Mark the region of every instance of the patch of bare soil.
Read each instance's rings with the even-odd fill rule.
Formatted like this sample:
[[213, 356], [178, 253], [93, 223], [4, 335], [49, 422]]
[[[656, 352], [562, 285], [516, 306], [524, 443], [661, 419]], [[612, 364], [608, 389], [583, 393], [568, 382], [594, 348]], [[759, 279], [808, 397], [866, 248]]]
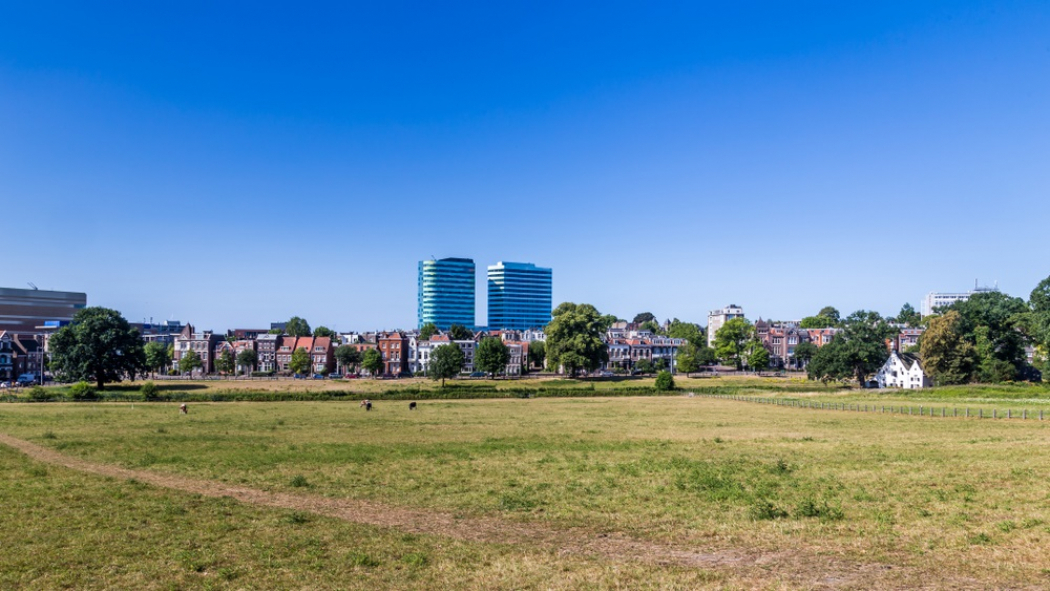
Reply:
[[525, 524], [498, 518], [460, 517], [440, 511], [408, 509], [369, 501], [329, 498], [316, 495], [271, 492], [219, 482], [124, 468], [81, 460], [6, 434], [0, 434], [0, 442], [18, 450], [35, 460], [91, 474], [146, 483], [163, 488], [218, 498], [227, 497], [253, 505], [302, 511], [352, 522], [472, 542], [526, 545], [550, 550], [558, 554], [587, 556], [612, 561], [634, 561], [651, 564], [699, 568], [726, 571], [758, 586], [815, 589], [864, 589], [971, 588], [982, 586], [972, 580], [927, 579], [913, 569], [882, 564], [860, 564], [835, 557], [819, 556], [801, 549], [787, 549], [775, 552], [762, 552], [748, 549], [708, 550], [643, 541], [616, 534], [598, 533], [580, 528], [555, 529], [536, 524]]

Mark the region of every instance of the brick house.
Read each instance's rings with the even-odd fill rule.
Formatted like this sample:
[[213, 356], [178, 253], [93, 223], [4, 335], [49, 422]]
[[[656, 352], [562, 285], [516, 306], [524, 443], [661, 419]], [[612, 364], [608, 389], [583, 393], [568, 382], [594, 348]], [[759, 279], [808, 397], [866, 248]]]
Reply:
[[277, 346], [281, 335], [268, 334], [264, 334], [258, 336], [254, 341], [258, 358], [257, 363], [257, 371], [264, 372], [275, 372], [277, 367], [276, 358]]
[[310, 339], [313, 340], [308, 350], [311, 352], [311, 359], [313, 372], [326, 375], [333, 372], [335, 368], [335, 362], [334, 347], [331, 337], [318, 337]]
[[199, 376], [206, 375], [214, 372], [214, 351], [216, 344], [223, 340], [222, 336], [214, 334], [212, 331], [194, 332], [192, 325], [186, 325], [181, 333], [175, 337], [173, 361], [175, 367], [178, 368], [178, 364], [182, 357], [190, 351], [195, 351], [201, 360], [201, 367], [194, 370], [192, 375]]
[[378, 339], [378, 348], [382, 356], [384, 367], [384, 375], [399, 376], [409, 374], [409, 339], [402, 331], [395, 331], [381, 335]]

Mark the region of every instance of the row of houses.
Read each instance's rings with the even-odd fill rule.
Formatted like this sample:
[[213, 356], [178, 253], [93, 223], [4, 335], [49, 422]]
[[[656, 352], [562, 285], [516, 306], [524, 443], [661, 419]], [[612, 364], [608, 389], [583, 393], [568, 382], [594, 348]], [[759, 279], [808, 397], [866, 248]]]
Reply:
[[6, 331], [0, 331], [0, 382], [9, 382], [24, 374], [33, 374], [37, 376], [41, 375], [42, 353], [41, 335], [30, 335], [14, 333]]
[[[799, 344], [810, 343], [819, 348], [831, 342], [842, 329], [838, 328], [830, 328], [808, 329], [799, 327], [799, 322], [770, 322], [760, 319], [754, 324], [758, 338], [769, 352], [771, 366], [778, 368], [790, 368], [801, 369], [805, 364], [794, 355]], [[897, 327], [897, 334], [887, 342], [887, 347], [892, 351], [905, 352], [917, 345], [924, 328], [914, 328], [901, 325]]]

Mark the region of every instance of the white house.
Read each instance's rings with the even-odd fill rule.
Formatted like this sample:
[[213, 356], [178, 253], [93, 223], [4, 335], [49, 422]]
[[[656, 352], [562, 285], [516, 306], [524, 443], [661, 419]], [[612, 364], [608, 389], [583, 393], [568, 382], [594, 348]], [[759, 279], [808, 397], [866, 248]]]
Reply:
[[932, 382], [925, 374], [916, 355], [893, 351], [881, 369], [876, 374], [875, 378], [880, 388], [918, 389], [932, 386]]

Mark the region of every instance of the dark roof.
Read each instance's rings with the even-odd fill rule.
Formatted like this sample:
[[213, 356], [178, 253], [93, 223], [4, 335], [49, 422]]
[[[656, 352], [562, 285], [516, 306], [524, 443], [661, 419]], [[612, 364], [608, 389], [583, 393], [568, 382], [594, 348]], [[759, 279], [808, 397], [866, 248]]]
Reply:
[[898, 357], [899, 357], [906, 368], [910, 370], [914, 365], [920, 363], [918, 356], [910, 353], [898, 353]]

